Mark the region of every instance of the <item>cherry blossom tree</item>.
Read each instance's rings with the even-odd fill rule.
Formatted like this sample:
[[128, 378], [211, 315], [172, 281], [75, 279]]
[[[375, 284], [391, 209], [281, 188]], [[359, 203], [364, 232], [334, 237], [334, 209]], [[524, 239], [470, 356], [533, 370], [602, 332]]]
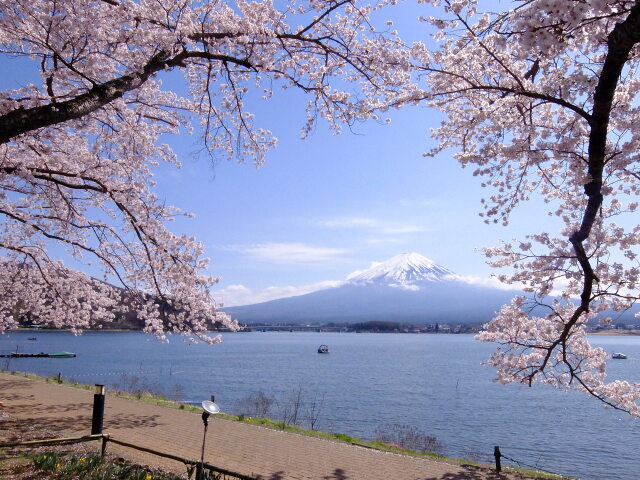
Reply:
[[[201, 245], [192, 237], [172, 233], [166, 224], [182, 212], [166, 205], [154, 192], [153, 171], [160, 162], [180, 166], [171, 148], [163, 142], [168, 135], [197, 131], [210, 154], [260, 163], [276, 142], [268, 130], [255, 126], [253, 116], [243, 104], [249, 91], [259, 92], [267, 101], [275, 87], [298, 89], [308, 95], [307, 120], [302, 132], [307, 134], [320, 116], [336, 130], [368, 115], [398, 93], [409, 78], [407, 53], [386, 24], [378, 31], [369, 18], [388, 1], [362, 6], [355, 0], [292, 0], [277, 8], [271, 1], [111, 0], [0, 0], [0, 52], [4, 69], [12, 68], [14, 58], [33, 67], [33, 77], [17, 89], [0, 91], [0, 262], [0, 331], [16, 326], [21, 315], [29, 314], [35, 322], [78, 330], [111, 320], [122, 305], [135, 310], [149, 331], [161, 336], [167, 331], [199, 336], [214, 318], [233, 330], [237, 324], [217, 311], [208, 289], [217, 280], [202, 273], [208, 264]], [[105, 274], [99, 281], [64, 265], [67, 254], [77, 263], [97, 265]], [[184, 91], [164, 88], [160, 76], [170, 70], [184, 80]]]
[[[440, 18], [431, 17], [422, 19], [436, 27], [439, 48], [432, 52], [423, 44], [414, 45], [411, 52], [423, 76], [423, 91], [414, 91], [405, 101], [425, 102], [444, 113], [444, 122], [432, 132], [440, 144], [430, 155], [452, 148], [463, 167], [472, 166], [492, 193], [483, 202], [486, 221], [507, 224], [514, 208], [533, 197], [543, 197], [550, 215], [557, 217], [565, 226], [555, 234], [539, 231], [521, 240], [486, 249], [490, 262], [496, 267], [510, 267], [510, 274], [500, 277], [510, 284], [525, 285], [534, 300], [519, 297], [501, 310], [479, 336], [480, 340], [500, 343], [488, 362], [496, 368], [501, 383], [520, 382], [529, 385], [540, 382], [562, 388], [584, 390], [611, 407], [639, 416], [640, 385], [620, 380], [606, 381], [606, 351], [589, 345], [585, 332], [586, 322], [597, 316], [610, 316], [630, 308], [638, 299], [640, 226], [631, 218], [638, 207], [640, 122], [639, 114], [640, 2], [629, 0], [521, 0], [512, 2], [508, 11], [489, 13], [489, 3], [470, 0], [427, 0], [445, 14]], [[530, 223], [543, 226], [545, 211]]]

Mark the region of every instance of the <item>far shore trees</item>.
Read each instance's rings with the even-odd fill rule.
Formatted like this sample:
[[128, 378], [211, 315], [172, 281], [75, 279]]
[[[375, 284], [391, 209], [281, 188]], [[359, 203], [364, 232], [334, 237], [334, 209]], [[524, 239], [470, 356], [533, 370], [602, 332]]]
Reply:
[[[208, 289], [217, 280], [202, 273], [207, 266], [202, 247], [194, 238], [170, 232], [166, 223], [181, 213], [155, 196], [152, 172], [160, 161], [178, 166], [178, 158], [159, 137], [192, 130], [200, 131], [204, 147], [216, 156], [251, 160], [258, 165], [276, 141], [268, 130], [257, 127], [242, 102], [252, 88], [268, 99], [273, 88], [294, 88], [308, 95], [306, 133], [321, 116], [336, 130], [368, 116], [408, 83], [407, 54], [386, 24], [376, 31], [370, 20], [371, 13], [390, 2], [382, 0], [368, 6], [353, 0], [290, 1], [275, 5], [270, 2], [215, 2], [147, 0], [0, 0], [0, 57], [4, 71], [30, 61], [32, 79], [26, 79], [22, 88], [0, 91], [0, 331], [16, 326], [21, 315], [28, 314], [37, 322], [78, 330], [113, 319], [114, 311], [123, 302], [122, 291], [65, 266], [60, 260], [71, 254], [77, 263], [97, 263], [104, 273], [103, 279], [124, 289], [125, 303], [144, 321], [145, 330], [163, 336], [165, 331], [199, 335], [213, 319], [234, 330], [237, 324], [216, 310]], [[172, 70], [182, 74], [189, 94], [163, 89], [157, 75]]]
[[[513, 274], [501, 278], [508, 283], [526, 286], [533, 295], [533, 303], [519, 297], [500, 311], [478, 338], [500, 344], [490, 360], [501, 382], [546, 383], [562, 388], [583, 390], [611, 407], [639, 416], [640, 385], [624, 381], [607, 382], [604, 374], [608, 353], [588, 344], [584, 325], [595, 316], [609, 317], [631, 307], [639, 299], [640, 265], [638, 255], [640, 235], [636, 212], [640, 190], [640, 118], [639, 114], [640, 2], [624, 0], [520, 0], [508, 4], [504, 12], [489, 12], [503, 4], [470, 0], [426, 0], [442, 9], [444, 17], [425, 19], [438, 30], [439, 50], [433, 51], [421, 44], [413, 45], [412, 54], [427, 86], [407, 101], [425, 102], [444, 113], [445, 121], [433, 132], [440, 145], [431, 154], [451, 148], [463, 167], [472, 166], [492, 193], [483, 202], [487, 221], [507, 224], [512, 210], [533, 197], [542, 197], [546, 205], [532, 221], [532, 235], [485, 251], [495, 267], [512, 267]], [[559, 232], [544, 232], [547, 215], [555, 216], [565, 225]], [[546, 313], [530, 315], [533, 307]]]

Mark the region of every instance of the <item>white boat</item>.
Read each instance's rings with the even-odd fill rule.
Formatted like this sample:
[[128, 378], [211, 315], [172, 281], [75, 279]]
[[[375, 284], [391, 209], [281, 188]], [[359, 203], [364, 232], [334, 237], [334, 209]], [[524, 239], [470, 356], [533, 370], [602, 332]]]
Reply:
[[329, 349], [327, 345], [320, 345], [318, 348], [318, 353], [325, 354], [325, 353], [327, 354], [329, 353]]
[[617, 352], [612, 354], [612, 359], [627, 359], [627, 355], [623, 353]]

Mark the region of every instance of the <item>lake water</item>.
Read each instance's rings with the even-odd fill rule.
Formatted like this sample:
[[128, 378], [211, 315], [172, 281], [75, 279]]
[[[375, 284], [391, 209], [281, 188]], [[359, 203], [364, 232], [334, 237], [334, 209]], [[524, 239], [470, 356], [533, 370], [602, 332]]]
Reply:
[[[0, 336], [0, 353], [74, 351], [78, 356], [72, 359], [0, 359], [0, 369], [26, 371], [47, 376], [58, 375], [89, 384], [100, 383], [116, 389], [147, 388], [185, 401], [198, 402], [216, 394], [216, 401], [225, 412], [242, 413], [241, 401], [259, 390], [285, 404], [300, 390], [304, 404], [324, 399], [316, 428], [371, 439], [376, 429], [390, 425], [411, 425], [439, 439], [445, 446], [445, 455], [491, 461], [494, 445], [499, 445], [503, 454], [528, 466], [587, 479], [611, 479], [634, 480], [640, 478], [640, 423], [619, 412], [603, 409], [598, 402], [576, 392], [561, 392], [549, 387], [502, 386], [493, 382], [494, 370], [480, 365], [492, 351], [493, 345], [476, 342], [471, 335], [438, 335], [262, 332], [223, 334], [223, 343], [212, 347], [173, 337], [169, 344], [160, 344], [153, 338], [140, 333], [89, 332], [77, 337], [65, 332], [11, 332]], [[590, 340], [610, 352], [625, 351], [629, 359], [609, 361], [609, 376], [640, 382], [640, 336], [596, 336]], [[332, 353], [322, 356], [315, 352], [320, 344], [328, 344]]]

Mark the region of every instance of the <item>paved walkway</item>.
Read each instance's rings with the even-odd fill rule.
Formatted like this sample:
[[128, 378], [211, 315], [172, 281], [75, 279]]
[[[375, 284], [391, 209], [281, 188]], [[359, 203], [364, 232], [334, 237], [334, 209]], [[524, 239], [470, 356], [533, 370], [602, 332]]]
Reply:
[[[206, 443], [205, 461], [223, 468], [266, 480], [488, 480], [524, 478], [516, 475], [498, 475], [487, 469], [470, 466], [453, 465], [443, 462], [374, 450], [329, 440], [310, 437], [222, 419], [211, 416]], [[5, 415], [0, 416], [0, 442], [15, 440], [26, 435], [32, 439], [84, 435], [90, 433], [93, 396], [93, 392], [0, 372], [0, 402]], [[200, 415], [194, 413], [111, 396], [107, 392], [104, 431], [116, 439], [195, 460], [199, 459], [203, 432], [203, 427]], [[182, 464], [145, 454], [109, 443], [108, 452], [144, 464], [183, 473], [187, 470]]]

